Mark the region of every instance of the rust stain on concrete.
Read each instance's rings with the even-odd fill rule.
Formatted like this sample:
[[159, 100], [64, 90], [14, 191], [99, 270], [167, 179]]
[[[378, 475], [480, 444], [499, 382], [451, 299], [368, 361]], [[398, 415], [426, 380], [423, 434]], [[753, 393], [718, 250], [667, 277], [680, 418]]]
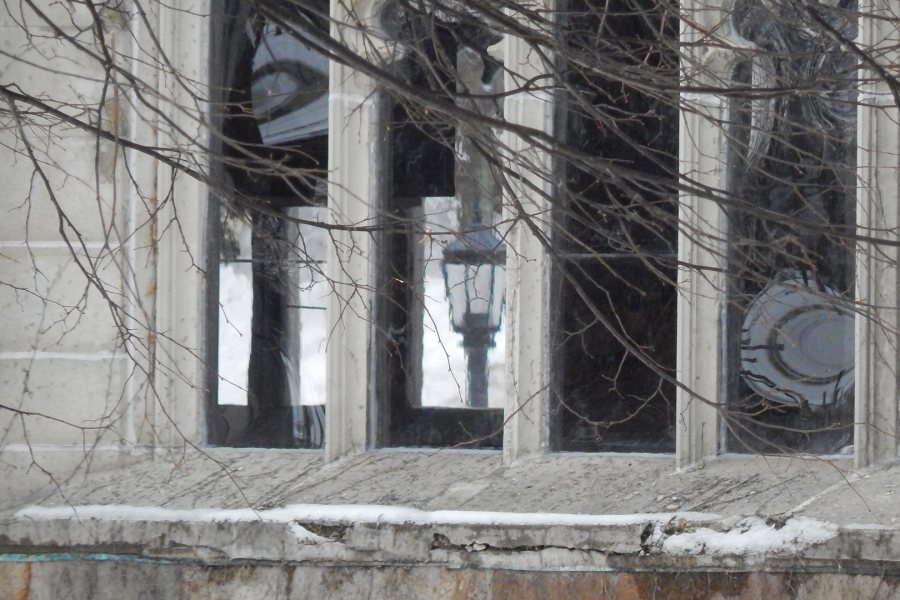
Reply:
[[31, 579], [31, 563], [26, 562], [24, 563], [0, 563], [0, 600], [26, 600], [30, 597]]
[[219, 598], [234, 586], [244, 586], [248, 589], [252, 589], [257, 583], [257, 567], [252, 565], [245, 565], [225, 566], [219, 565], [209, 566], [184, 568], [182, 577], [180, 598], [195, 600]]
[[488, 582], [489, 575], [482, 571], [463, 570], [461, 571], [451, 571], [449, 570], [441, 574], [443, 578], [448, 576], [452, 578], [452, 595], [444, 595], [451, 600], [471, 600], [484, 597]]
[[27, 562], [22, 565], [21, 574], [21, 580], [22, 584], [17, 595], [16, 600], [27, 600], [30, 595], [31, 573], [31, 568], [32, 566], [30, 562]]
[[617, 577], [616, 576], [615, 593], [614, 597], [618, 599], [629, 599], [627, 600], [641, 598], [641, 589], [640, 582], [631, 574], [624, 574]]
[[637, 577], [638, 591], [634, 598], [646, 598], [697, 599], [714, 598], [724, 600], [780, 600], [789, 598], [789, 578], [782, 574], [750, 573], [734, 573], [720, 572], [718, 573], [646, 573]]
[[[537, 573], [505, 572], [501, 571], [494, 574], [491, 589], [491, 599], [547, 600], [592, 600], [600, 598], [615, 600], [628, 597], [626, 591], [624, 596], [618, 596], [618, 576], [605, 573]], [[630, 589], [630, 584], [626, 583], [623, 590]]]
[[721, 600], [779, 600], [791, 598], [791, 577], [786, 574], [749, 573], [535, 573], [496, 572], [492, 580], [491, 597], [497, 599], [548, 600], [642, 600], [651, 598], [659, 600], [696, 600], [714, 598]]

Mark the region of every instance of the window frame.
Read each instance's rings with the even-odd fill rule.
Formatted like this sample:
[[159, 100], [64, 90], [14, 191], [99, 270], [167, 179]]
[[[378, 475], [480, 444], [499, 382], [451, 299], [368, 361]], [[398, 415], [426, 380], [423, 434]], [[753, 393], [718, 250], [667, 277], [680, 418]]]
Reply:
[[[314, 168], [328, 144], [327, 132], [303, 138], [299, 146], [316, 158], [298, 158], [297, 143], [283, 146], [284, 139], [268, 143], [266, 159], [253, 148], [263, 140], [252, 140], [233, 111], [227, 108], [210, 116], [211, 125], [221, 134], [210, 137], [212, 181], [228, 181], [239, 201], [259, 199], [269, 203], [269, 211], [251, 212], [254, 237], [262, 228], [264, 241], [271, 235], [271, 250], [284, 241], [283, 249], [298, 249], [303, 254], [260, 258], [256, 242], [251, 243], [250, 255], [223, 258], [223, 222], [226, 214], [240, 218], [228, 203], [229, 191], [210, 191], [205, 250], [208, 282], [206, 289], [206, 355], [211, 357], [205, 376], [205, 441], [211, 445], [227, 447], [267, 447], [317, 450], [322, 448], [325, 400], [320, 403], [299, 402], [299, 392], [289, 388], [299, 380], [289, 378], [292, 367], [281, 364], [275, 359], [275, 368], [269, 369], [272, 359], [264, 349], [256, 358], [256, 363], [268, 366], [256, 372], [256, 382], [246, 382], [246, 404], [222, 403], [222, 388], [228, 386], [238, 390], [241, 383], [221, 367], [221, 324], [230, 320], [222, 295], [222, 267], [227, 264], [254, 263], [252, 298], [262, 290], [268, 297], [262, 328], [263, 337], [277, 338], [281, 351], [296, 362], [300, 333], [296, 326], [300, 318], [299, 287], [257, 283], [255, 265], [263, 260], [282, 271], [278, 276], [299, 277], [298, 267], [310, 258], [292, 242], [307, 225], [290, 222], [293, 217], [317, 220], [315, 216], [305, 216], [298, 212], [307, 209], [325, 210], [317, 201], [320, 191], [298, 179], [285, 185], [278, 174], [252, 175], [252, 166], [243, 168], [229, 159], [253, 161], [275, 160], [294, 166], [299, 161], [304, 168]], [[253, 77], [248, 63], [244, 74], [237, 67], [249, 53], [258, 52], [264, 41], [254, 45], [248, 30], [250, 23], [262, 20], [257, 10], [239, 1], [224, 2], [211, 14], [209, 56], [210, 95], [215, 106], [229, 107], [238, 97], [250, 102]], [[248, 395], [261, 389], [269, 394], [258, 395], [265, 400], [254, 402]], [[255, 320], [250, 330], [240, 333], [254, 339], [258, 332]], [[259, 33], [263, 40], [272, 22], [267, 18]], [[257, 230], [257, 218], [269, 219], [269, 223]], [[277, 318], [270, 318], [273, 306], [284, 313]], [[265, 241], [260, 255], [270, 254], [269, 242]], [[248, 342], [251, 366], [254, 361], [252, 342]], [[281, 385], [268, 385], [273, 380], [281, 380]], [[328, 84], [328, 77], [316, 83]], [[305, 198], [296, 188], [304, 188]], [[309, 271], [321, 273], [316, 266]], [[254, 372], [248, 364], [248, 375]]]
[[[494, 197], [489, 192], [473, 198], [473, 159], [461, 161], [460, 156], [479, 152], [453, 124], [439, 116], [422, 119], [403, 97], [386, 90], [380, 92], [383, 141], [378, 147], [386, 167], [376, 217], [383, 228], [374, 234], [378, 253], [373, 256], [378, 276], [372, 287], [378, 291], [372, 305], [376, 325], [371, 343], [375, 363], [370, 374], [374, 417], [369, 424], [369, 445], [374, 448], [443, 447], [498, 450], [502, 444], [503, 408], [495, 405], [502, 399], [495, 386], [486, 405], [477, 407], [467, 400], [469, 372], [454, 371], [452, 384], [460, 386], [456, 406], [443, 406], [426, 398], [424, 382], [441, 376], [423, 366], [429, 351], [449, 354], [465, 336], [450, 325], [438, 348], [429, 347], [426, 330], [438, 327], [434, 306], [427, 308], [428, 301], [437, 300], [437, 294], [426, 292], [425, 271], [429, 262], [442, 264], [441, 290], [448, 286], [445, 260], [441, 244], [456, 237], [442, 230], [441, 218], [459, 218], [460, 224], [454, 234], [465, 232], [474, 207], [479, 219]], [[437, 14], [418, 16], [413, 8], [407, 25], [389, 37], [410, 48], [396, 59], [406, 83], [415, 87], [428, 87], [432, 75], [444, 85], [452, 84], [455, 68], [460, 79], [466, 77], [459, 60], [467, 30]], [[429, 200], [453, 198], [458, 207], [430, 216], [436, 207], [428, 208]], [[495, 39], [470, 36], [487, 45], [481, 50], [490, 55]], [[499, 369], [488, 366], [488, 355], [484, 355], [486, 376], [495, 378]], [[427, 237], [419, 233], [424, 227], [439, 234], [423, 247]], [[405, 9], [388, 1], [383, 4], [389, 15]], [[494, 333], [485, 349], [495, 361], [500, 352], [493, 350]], [[438, 92], [445, 101], [454, 102], [451, 94]], [[473, 102], [465, 109], [486, 110]], [[451, 301], [439, 308], [446, 316]], [[445, 361], [441, 368], [444, 374], [451, 374]], [[467, 366], [470, 357], [463, 349]], [[418, 37], [425, 33], [432, 41]]]
[[[724, 453], [722, 425], [718, 406], [726, 401], [724, 341], [725, 248], [702, 247], [682, 233], [679, 245], [681, 265], [696, 265], [696, 269], [681, 268], [679, 282], [682, 292], [679, 300], [677, 369], [679, 378], [676, 465], [684, 468]], [[854, 463], [860, 467], [897, 457], [898, 411], [897, 345], [890, 331], [897, 331], [897, 246], [875, 248], [876, 242], [856, 242], [856, 300], [870, 315], [855, 314], [855, 402]], [[857, 114], [857, 231], [873, 232], [873, 239], [899, 225], [896, 170], [891, 182], [890, 169], [896, 169], [898, 124], [896, 106], [891, 107], [887, 86], [871, 68], [862, 67], [860, 78], [875, 82], [860, 84]], [[681, 111], [680, 162], [686, 188], [728, 190], [727, 143], [721, 127], [728, 119], [726, 99], [719, 95], [689, 92], [681, 98], [693, 110]], [[696, 89], [713, 88], [728, 80], [735, 61], [734, 54], [715, 44], [705, 32], [713, 31], [733, 45], [741, 42], [730, 27], [730, 1], [723, 0], [716, 10], [697, 0], [681, 0], [682, 12], [694, 16], [691, 25], [682, 22], [682, 40], [688, 60], [682, 74], [686, 86]], [[716, 202], [687, 192], [680, 199], [682, 232], [701, 229], [727, 230], [724, 210]], [[859, 4], [859, 43], [865, 47], [884, 45], [890, 37], [887, 24], [869, 16], [881, 11], [890, 12], [886, 0], [862, 0]], [[897, 59], [896, 49], [889, 54]], [[711, 324], [709, 315], [717, 315]]]
[[[720, 204], [691, 190], [728, 190], [727, 143], [721, 129], [727, 118], [727, 103], [721, 95], [694, 91], [726, 80], [735, 57], [707, 32], [729, 39], [729, 0], [722, 0], [717, 8], [699, 0], [681, 0], [681, 43], [687, 59], [683, 62], [681, 103], [692, 109], [679, 111], [679, 163], [681, 177], [677, 326], [676, 467], [687, 468], [723, 454], [720, 405], [724, 400], [724, 251], [692, 241], [685, 232], [696, 228], [723, 231], [727, 222]], [[373, 426], [377, 422], [375, 380], [373, 287], [378, 275], [376, 244], [363, 227], [377, 225], [383, 192], [384, 157], [369, 152], [382, 138], [383, 93], [372, 76], [331, 60], [329, 115], [329, 221], [334, 227], [326, 265], [333, 291], [326, 303], [330, 333], [326, 358], [326, 392], [325, 459], [329, 460], [376, 449]], [[871, 240], [857, 243], [857, 301], [873, 307], [871, 319], [856, 315], [855, 464], [861, 467], [898, 456], [898, 352], [895, 333], [900, 323], [896, 311], [900, 250], [896, 245], [874, 246], [900, 223], [898, 175], [900, 120], [889, 89], [870, 65], [862, 65], [862, 74], [874, 80], [860, 85], [858, 115], [858, 230], [872, 231]], [[504, 193], [504, 221], [513, 224], [502, 233], [507, 242], [506, 358], [507, 382], [502, 452], [506, 462], [549, 451], [550, 314], [550, 255], [548, 251], [554, 182], [540, 173], [550, 173], [551, 157], [508, 129], [502, 133], [502, 147], [517, 157], [508, 164], [516, 176]], [[354, 52], [390, 52], [389, 43], [375, 48], [353, 24], [377, 25], [381, 0], [365, 0], [349, 8], [342, 3], [331, 3], [332, 35]], [[504, 117], [508, 122], [552, 135], [555, 121], [554, 97], [546, 90], [511, 93], [504, 99]], [[507, 35], [500, 44], [508, 91], [523, 82], [552, 73], [527, 41]], [[865, 16], [882, 11], [890, 14], [889, 0], [860, 0], [860, 44], [888, 48], [900, 35], [885, 21]], [[552, 8], [552, 0], [540, 0], [541, 7]], [[899, 53], [895, 48], [888, 53], [895, 61]], [[349, 222], [363, 228], [340, 228]], [[668, 461], [672, 454], [654, 455]]]
[[[373, 344], [377, 337], [372, 309], [374, 297], [372, 284], [378, 276], [377, 253], [372, 238], [359, 232], [335, 230], [327, 264], [335, 291], [328, 299], [328, 321], [332, 329], [327, 356], [327, 397], [325, 451], [328, 460], [376, 448], [377, 398], [372, 386], [377, 366]], [[331, 64], [332, 99], [330, 104], [329, 129], [333, 135], [328, 163], [335, 166], [328, 190], [331, 223], [377, 223], [384, 187], [378, 171], [385, 166], [383, 157], [372, 161], [353, 160], [355, 149], [379, 147], [382, 105], [386, 97], [372, 78], [334, 60]], [[547, 313], [522, 319], [521, 291], [534, 288], [542, 299], [540, 306], [547, 306], [546, 266], [548, 262], [537, 241], [524, 235], [516, 225], [503, 236], [513, 251], [507, 253], [507, 305], [505, 318], [510, 325], [528, 323], [528, 327], [507, 335], [507, 389], [503, 438], [503, 455], [511, 457], [544, 445], [544, 435], [532, 429], [536, 422], [542, 432], [544, 419], [545, 357], [525, 380], [511, 361], [534, 361], [534, 354], [544, 355]], [[352, 16], [344, 6], [332, 4], [332, 35], [353, 49], [364, 49], [368, 52], [384, 50], [365, 43], [360, 33], [364, 28], [342, 27], [355, 20], [376, 28], [381, 1], [372, 1], [357, 5]], [[504, 110], [507, 120], [546, 130], [552, 120], [552, 101], [546, 94], [518, 94], [504, 100]], [[528, 64], [528, 48], [523, 41], [507, 37], [500, 44], [504, 62], [513, 59], [517, 68], [510, 67], [505, 77], [523, 78], [526, 69], [536, 74], [547, 71], [538, 64]], [[505, 147], [533, 155], [546, 167], [550, 162], [522, 140], [503, 133]], [[547, 213], [547, 201], [535, 203], [523, 188], [521, 197], [540, 214]], [[537, 256], [543, 266], [536, 273], [526, 256]], [[537, 183], [548, 198], [553, 189], [547, 181]], [[339, 165], [356, 164], [352, 173]], [[366, 385], [351, 385], [353, 381], [365, 381]], [[523, 174], [533, 180], [534, 172]]]

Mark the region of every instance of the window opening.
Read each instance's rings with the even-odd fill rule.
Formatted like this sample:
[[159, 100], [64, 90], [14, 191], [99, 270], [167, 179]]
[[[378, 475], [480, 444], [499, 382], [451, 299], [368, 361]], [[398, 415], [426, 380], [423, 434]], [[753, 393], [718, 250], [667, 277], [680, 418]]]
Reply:
[[219, 172], [225, 182], [218, 223], [218, 293], [214, 314], [218, 314], [216, 402], [209, 420], [210, 443], [222, 445], [320, 448], [323, 444], [325, 391], [324, 356], [326, 338], [324, 264], [329, 236], [314, 224], [324, 220], [328, 141], [328, 60], [316, 44], [316, 36], [327, 35], [328, 2], [307, 3], [305, 9], [296, 9], [286, 21], [266, 18], [237, 1], [226, 2], [220, 33], [224, 39], [221, 72], [224, 106]]
[[731, 211], [730, 277], [728, 307], [729, 404], [726, 412], [727, 448], [734, 451], [836, 453], [852, 442], [854, 391], [854, 265], [856, 118], [855, 61], [816, 19], [821, 19], [848, 39], [855, 37], [855, 3], [843, 1], [836, 6], [815, 3], [816, 18], [811, 18], [804, 8], [791, 5], [738, 0], [732, 13], [736, 32], [753, 46], [733, 69], [734, 86], [752, 93], [734, 95], [731, 104], [731, 190], [748, 210]]
[[558, 97], [558, 132], [574, 155], [559, 166], [563, 176], [554, 207], [552, 300], [553, 312], [550, 435], [551, 449], [564, 451], [671, 452], [675, 446], [675, 392], [676, 294], [675, 287], [678, 114], [677, 7], [670, 2], [650, 0], [571, 0], [566, 6], [560, 31], [566, 54]]
[[379, 240], [383, 267], [379, 289], [376, 446], [454, 446], [470, 448], [499, 447], [502, 442], [502, 408], [504, 400], [504, 361], [505, 245], [494, 229], [499, 220], [500, 193], [484, 149], [490, 135], [466, 131], [427, 105], [430, 98], [453, 101], [461, 108], [491, 115], [499, 114], [502, 72], [487, 50], [501, 38], [467, 14], [448, 12], [439, 16], [398, 2], [388, 5], [387, 16], [405, 54], [393, 67], [398, 74], [422, 92], [422, 98], [392, 97], [388, 116], [390, 176], [386, 186], [385, 217], [386, 231]]

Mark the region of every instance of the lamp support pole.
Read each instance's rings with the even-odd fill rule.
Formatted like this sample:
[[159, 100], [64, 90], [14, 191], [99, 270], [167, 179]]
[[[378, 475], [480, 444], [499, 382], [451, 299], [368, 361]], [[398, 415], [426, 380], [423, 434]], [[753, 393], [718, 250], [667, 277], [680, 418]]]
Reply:
[[464, 346], [467, 362], [467, 405], [474, 408], [486, 408], [488, 404], [488, 381], [487, 358], [490, 344], [480, 339], [475, 343], [466, 343], [470, 340], [464, 340]]

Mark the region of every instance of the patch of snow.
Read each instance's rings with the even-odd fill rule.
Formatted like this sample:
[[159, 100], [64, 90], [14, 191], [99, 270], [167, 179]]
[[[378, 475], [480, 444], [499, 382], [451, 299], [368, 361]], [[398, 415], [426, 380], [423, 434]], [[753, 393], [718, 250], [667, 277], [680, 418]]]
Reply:
[[171, 509], [160, 507], [117, 505], [60, 506], [56, 507], [29, 506], [18, 511], [15, 516], [20, 519], [44, 520], [67, 519], [117, 521], [241, 522], [254, 521], [293, 523], [308, 522], [351, 524], [361, 522], [379, 524], [548, 526], [576, 526], [613, 527], [652, 523], [664, 524], [676, 519], [692, 522], [708, 522], [719, 518], [716, 514], [694, 512], [672, 513], [642, 513], [618, 515], [606, 515], [464, 511], [425, 511], [406, 507], [375, 505], [319, 505], [302, 504], [273, 509], [255, 511], [251, 509]]
[[836, 536], [839, 530], [836, 525], [804, 517], [789, 518], [781, 528], [774, 527], [757, 517], [749, 517], [739, 521], [735, 527], [725, 531], [718, 531], [707, 528], [700, 528], [689, 532], [673, 534], [661, 540], [661, 548], [664, 553], [674, 554], [751, 555], [797, 551], [805, 547], [823, 542]]
[[[897, 526], [880, 523], [849, 523], [847, 524], [842, 524], [841, 529], [849, 531], [897, 531]], [[892, 517], [891, 522], [897, 521], [896, 518]]]
[[298, 524], [298, 523], [293, 522], [289, 524], [290, 530], [294, 536], [295, 540], [300, 543], [312, 545], [313, 544], [328, 543], [332, 541], [327, 538], [317, 535]]

